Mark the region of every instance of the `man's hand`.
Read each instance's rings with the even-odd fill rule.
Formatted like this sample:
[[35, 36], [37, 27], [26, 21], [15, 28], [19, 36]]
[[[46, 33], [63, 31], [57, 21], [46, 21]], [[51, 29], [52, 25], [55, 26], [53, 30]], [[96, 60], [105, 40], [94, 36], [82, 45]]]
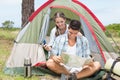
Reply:
[[90, 64], [94, 62], [94, 57], [91, 58], [86, 60], [84, 64], [85, 65], [92, 65]]
[[53, 56], [52, 58], [55, 62], [59, 64], [59, 63], [63, 63], [63, 60], [61, 56]]

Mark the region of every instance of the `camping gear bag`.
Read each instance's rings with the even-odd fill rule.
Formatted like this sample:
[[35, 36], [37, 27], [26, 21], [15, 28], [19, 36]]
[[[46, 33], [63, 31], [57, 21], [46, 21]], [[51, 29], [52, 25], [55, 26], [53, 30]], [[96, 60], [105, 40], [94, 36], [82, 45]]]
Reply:
[[120, 57], [116, 58], [116, 60], [112, 59], [109, 59], [106, 61], [105, 68], [108, 72], [106, 78], [108, 80], [113, 80], [115, 79], [111, 76], [112, 74], [112, 73], [119, 77], [120, 77]]

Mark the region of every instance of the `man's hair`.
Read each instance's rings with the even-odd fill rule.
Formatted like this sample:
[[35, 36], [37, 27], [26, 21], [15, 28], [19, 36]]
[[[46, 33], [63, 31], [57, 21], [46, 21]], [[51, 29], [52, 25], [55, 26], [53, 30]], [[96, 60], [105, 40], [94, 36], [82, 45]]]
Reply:
[[80, 21], [76, 20], [71, 20], [70, 25], [69, 23], [69, 28], [73, 29], [74, 30], [80, 30], [81, 25]]

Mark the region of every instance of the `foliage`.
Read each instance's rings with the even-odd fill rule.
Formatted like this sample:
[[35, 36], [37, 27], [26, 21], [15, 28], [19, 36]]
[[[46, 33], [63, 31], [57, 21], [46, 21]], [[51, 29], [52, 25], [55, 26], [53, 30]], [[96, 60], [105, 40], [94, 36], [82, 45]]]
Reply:
[[[120, 37], [120, 24], [110, 24], [110, 25], [106, 26], [106, 28], [108, 32], [105, 33], [108, 37], [113, 36], [113, 37]], [[109, 33], [108, 33], [109, 32]]]
[[8, 29], [0, 28], [0, 39], [3, 40], [7, 40], [5, 39], [13, 41], [16, 36], [16, 35], [19, 31], [21, 29], [16, 28]]
[[107, 29], [109, 29], [120, 30], [120, 24], [111, 24], [107, 26], [106, 25]]
[[4, 28], [13, 28], [14, 22], [9, 20], [8, 20], [4, 22], [3, 21], [2, 26]]
[[[106, 25], [106, 30], [105, 34], [110, 38], [109, 40], [113, 45], [116, 51], [117, 50], [119, 53], [120, 49], [119, 51], [120, 47], [119, 49], [120, 45], [120, 24], [111, 24], [107, 26]], [[115, 44], [113, 43], [117, 43], [117, 45]], [[115, 42], [113, 42], [114, 39]]]

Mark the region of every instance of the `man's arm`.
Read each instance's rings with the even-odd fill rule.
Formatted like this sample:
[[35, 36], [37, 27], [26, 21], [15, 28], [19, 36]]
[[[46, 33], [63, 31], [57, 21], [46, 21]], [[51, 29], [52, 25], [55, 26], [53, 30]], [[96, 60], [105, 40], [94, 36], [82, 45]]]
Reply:
[[90, 56], [90, 52], [89, 43], [86, 37], [82, 36], [81, 40], [82, 39], [83, 52], [84, 56], [85, 57], [89, 57]]

